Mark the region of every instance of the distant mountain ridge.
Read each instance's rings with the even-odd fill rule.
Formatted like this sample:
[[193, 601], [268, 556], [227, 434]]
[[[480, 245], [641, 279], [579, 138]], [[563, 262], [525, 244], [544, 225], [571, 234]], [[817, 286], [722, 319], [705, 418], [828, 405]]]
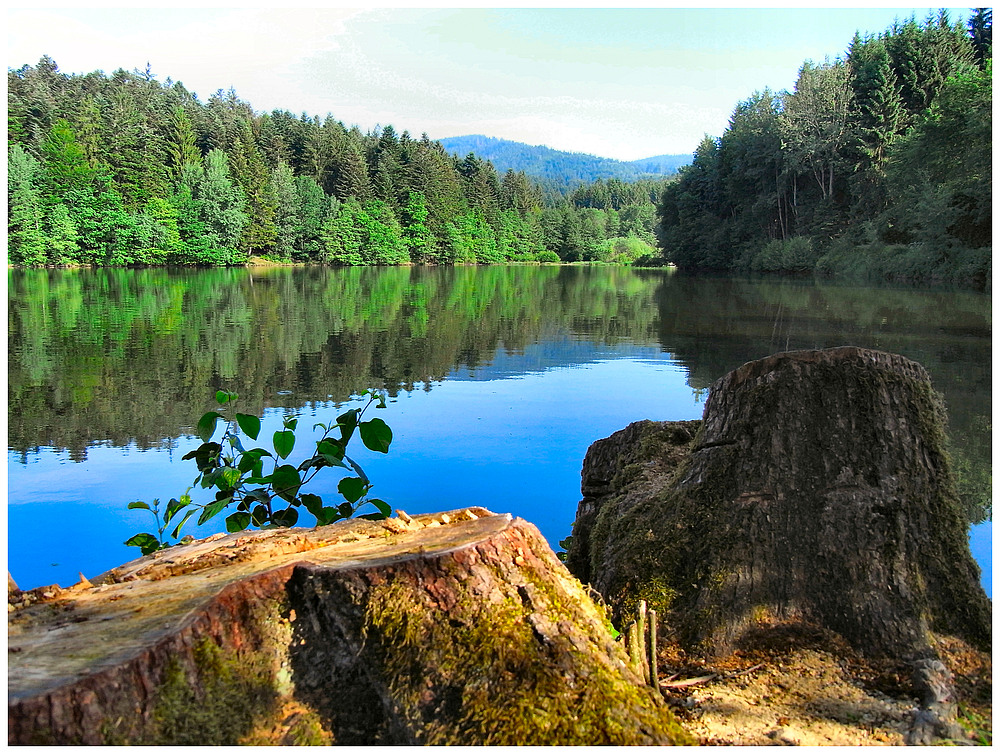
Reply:
[[628, 162], [579, 153], [562, 151], [543, 146], [536, 146], [483, 135], [472, 135], [438, 139], [448, 152], [464, 158], [470, 152], [482, 159], [491, 161], [501, 175], [508, 170], [521, 171], [547, 188], [565, 193], [581, 185], [600, 179], [617, 178], [626, 182], [652, 178], [661, 178], [676, 174], [681, 166], [691, 163], [692, 155], [661, 155]]

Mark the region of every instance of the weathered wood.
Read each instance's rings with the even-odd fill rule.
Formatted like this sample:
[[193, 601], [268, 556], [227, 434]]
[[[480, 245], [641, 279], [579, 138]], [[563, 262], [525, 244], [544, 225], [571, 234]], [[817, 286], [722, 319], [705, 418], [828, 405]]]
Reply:
[[691, 742], [658, 697], [633, 673], [620, 646], [612, 640], [604, 615], [557, 559], [532, 524], [475, 508], [434, 516], [415, 516], [379, 522], [351, 521], [311, 530], [297, 529], [216, 537], [142, 558], [82, 585], [16, 608], [9, 618], [8, 742], [12, 744], [215, 744], [258, 743], [382, 744], [652, 744]]
[[712, 653], [731, 649], [748, 627], [770, 620], [800, 620], [833, 629], [866, 654], [913, 659], [933, 655], [933, 633], [952, 634], [983, 648], [991, 644], [991, 606], [979, 583], [979, 570], [971, 556], [945, 449], [944, 409], [923, 367], [903, 357], [852, 347], [779, 354], [740, 367], [713, 384], [701, 424], [639, 422], [592, 446], [584, 465], [583, 498], [565, 561], [573, 572], [600, 591], [617, 616], [631, 615], [638, 600], [647, 600], [684, 646]]
[[658, 689], [658, 666], [657, 651], [658, 647], [657, 630], [657, 624], [658, 618], [655, 610], [650, 609], [648, 615], [648, 632], [649, 636], [648, 647], [649, 666], [651, 670], [649, 681], [651, 686]]

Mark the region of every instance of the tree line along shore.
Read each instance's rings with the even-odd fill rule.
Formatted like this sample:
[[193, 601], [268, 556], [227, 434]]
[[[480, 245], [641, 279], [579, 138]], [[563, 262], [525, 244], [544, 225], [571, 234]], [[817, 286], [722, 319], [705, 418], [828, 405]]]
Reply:
[[989, 285], [992, 237], [991, 177], [992, 109], [991, 10], [975, 9], [966, 23], [942, 10], [924, 20], [897, 21], [881, 35], [855, 36], [839, 59], [804, 63], [792, 92], [759, 91], [737, 105], [722, 137], [706, 136], [678, 176], [637, 180], [597, 179], [561, 196], [524, 171], [502, 170], [471, 153], [462, 159], [449, 154], [441, 143], [383, 126], [366, 133], [333, 119], [279, 110], [258, 113], [232, 91], [217, 91], [204, 104], [180, 82], [158, 80], [151, 70], [64, 74], [50, 57], [8, 72], [8, 262], [20, 266], [239, 265], [258, 260], [346, 265], [446, 264], [563, 261], [675, 266], [696, 271], [811, 273]]

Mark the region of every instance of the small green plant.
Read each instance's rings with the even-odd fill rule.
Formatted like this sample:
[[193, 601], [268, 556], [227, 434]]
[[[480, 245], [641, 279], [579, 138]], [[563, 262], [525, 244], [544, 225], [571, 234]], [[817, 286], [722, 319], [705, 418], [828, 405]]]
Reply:
[[[313, 426], [323, 430], [314, 454], [296, 466], [284, 462], [295, 447], [298, 418], [287, 415], [283, 420], [283, 428], [273, 433], [272, 443], [273, 453], [260, 446], [245, 450], [240, 433], [256, 442], [261, 429], [260, 418], [235, 412], [229, 420], [217, 411], [209, 411], [202, 416], [195, 429], [203, 444], [182, 458], [196, 461], [198, 473], [191, 486], [179, 499], [171, 499], [161, 514], [159, 499], [154, 499], [152, 506], [142, 501], [130, 502], [127, 508], [151, 511], [157, 523], [157, 534], [139, 533], [127, 540], [126, 545], [139, 547], [143, 555], [171, 546], [168, 539], [177, 539], [184, 524], [199, 511], [198, 525], [202, 525], [226, 509], [236, 508], [225, 520], [227, 532], [238, 532], [254, 526], [264, 529], [295, 526], [299, 517], [299, 508], [303, 507], [316, 518], [317, 525], [326, 525], [352, 516], [365, 505], [371, 505], [376, 510], [359, 517], [376, 520], [387, 518], [392, 510], [383, 500], [368, 497], [372, 484], [360, 466], [345, 454], [349, 443], [357, 432], [366, 448], [386, 454], [392, 441], [392, 430], [378, 417], [362, 421], [365, 412], [373, 405], [380, 409], [386, 408], [384, 394], [366, 390], [360, 396], [369, 400], [363, 407], [350, 409], [328, 425], [320, 423]], [[337, 490], [345, 501], [328, 507], [320, 496], [300, 491], [323, 469], [328, 467], [339, 467], [355, 473], [340, 480]], [[216, 490], [214, 500], [204, 504], [195, 503], [189, 494], [194, 487]], [[231, 409], [238, 396], [235, 392], [218, 390], [215, 397], [219, 405]], [[225, 428], [219, 442], [212, 441], [221, 419]], [[269, 472], [265, 474], [265, 459], [271, 459]], [[167, 538], [164, 533], [179, 519]]]
[[968, 732], [969, 742], [958, 742], [962, 743], [971, 743], [982, 746], [992, 746], [992, 723], [990, 719], [969, 708], [963, 704], [959, 704], [957, 722]]

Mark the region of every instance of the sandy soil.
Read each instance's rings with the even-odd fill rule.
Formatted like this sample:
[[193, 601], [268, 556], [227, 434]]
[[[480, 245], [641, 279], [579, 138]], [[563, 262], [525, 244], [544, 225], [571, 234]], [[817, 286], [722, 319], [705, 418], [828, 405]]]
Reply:
[[[660, 656], [660, 683], [670, 704], [687, 729], [706, 745], [760, 745], [847, 746], [902, 745], [918, 701], [909, 683], [906, 667], [877, 666], [862, 660], [835, 636], [821, 631], [773, 630], [725, 659], [706, 664], [670, 646]], [[977, 732], [962, 743], [985, 743], [991, 739], [992, 699], [991, 655], [974, 650], [955, 640], [942, 639], [937, 649], [954, 676], [961, 724]], [[676, 685], [711, 675], [715, 678], [689, 685]]]

